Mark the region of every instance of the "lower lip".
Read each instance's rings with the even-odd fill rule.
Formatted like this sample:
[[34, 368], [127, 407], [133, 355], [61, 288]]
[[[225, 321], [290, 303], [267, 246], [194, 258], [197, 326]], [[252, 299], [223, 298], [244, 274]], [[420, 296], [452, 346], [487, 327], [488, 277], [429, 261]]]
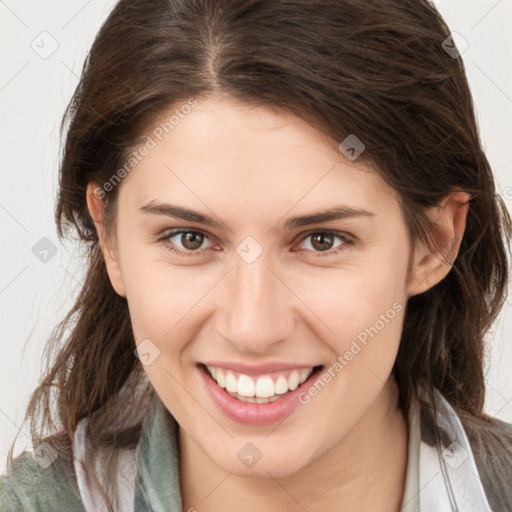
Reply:
[[214, 381], [205, 368], [201, 364], [198, 368], [205, 384], [213, 400], [218, 407], [226, 416], [232, 420], [242, 424], [255, 426], [272, 424], [281, 421], [291, 414], [301, 403], [298, 398], [300, 393], [306, 391], [310, 386], [312, 381], [321, 370], [321, 368], [317, 369], [309, 376], [307, 380], [294, 390], [288, 392], [279, 399], [269, 403], [261, 404], [249, 403], [238, 400], [230, 395]]

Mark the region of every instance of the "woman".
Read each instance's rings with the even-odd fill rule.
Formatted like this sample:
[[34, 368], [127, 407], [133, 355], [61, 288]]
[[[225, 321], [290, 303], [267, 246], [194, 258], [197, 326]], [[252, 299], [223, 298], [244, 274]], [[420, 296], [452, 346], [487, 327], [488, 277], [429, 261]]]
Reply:
[[56, 216], [60, 237], [73, 228], [89, 249], [87, 279], [77, 301], [53, 336], [55, 358], [28, 405], [35, 451], [11, 460], [0, 487], [2, 510], [207, 510], [357, 510], [402, 511], [506, 511], [512, 507], [512, 426], [484, 414], [484, 337], [504, 302], [508, 275], [507, 247], [511, 233], [510, 217], [495, 190], [492, 173], [479, 141], [471, 98], [461, 58], [445, 48], [451, 32], [431, 4], [417, 0], [289, 2], [215, 0], [163, 1], [120, 0], [102, 27], [93, 45], [66, 117], [69, 123], [61, 170]]

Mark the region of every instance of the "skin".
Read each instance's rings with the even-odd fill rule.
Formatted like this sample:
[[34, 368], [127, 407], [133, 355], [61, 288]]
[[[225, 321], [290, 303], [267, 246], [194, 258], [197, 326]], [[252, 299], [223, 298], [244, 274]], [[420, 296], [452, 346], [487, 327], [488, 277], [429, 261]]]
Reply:
[[[207, 360], [241, 361], [256, 364], [274, 360], [329, 366], [350, 347], [351, 342], [396, 303], [404, 307], [409, 296], [425, 291], [445, 277], [451, 267], [438, 251], [419, 244], [413, 251], [395, 192], [372, 169], [357, 161], [351, 163], [337, 149], [339, 142], [331, 140], [295, 116], [267, 107], [253, 107], [219, 95], [202, 99], [120, 184], [117, 218], [111, 233], [104, 227], [102, 202], [93, 193], [98, 184], [90, 182], [87, 195], [88, 207], [99, 234], [110, 279], [116, 291], [128, 301], [136, 343], [148, 338], [160, 349], [160, 355], [144, 369], [159, 396], [179, 423], [180, 464], [183, 510], [214, 511], [376, 510], [395, 512], [400, 509], [406, 472], [408, 433], [407, 422], [397, 404], [398, 388], [390, 374], [398, 350], [405, 307], [377, 334], [309, 404], [300, 406], [280, 424], [256, 427], [239, 424], [222, 415], [203, 387], [195, 363]], [[436, 234], [438, 246], [454, 262], [465, 227], [468, 195], [456, 190], [428, 214], [439, 225]], [[329, 221], [290, 230], [283, 227], [285, 219], [339, 205], [368, 209], [375, 215]], [[139, 210], [150, 201], [178, 204], [222, 220], [232, 229], [221, 229]], [[196, 255], [179, 258], [168, 247], [193, 253], [180, 234], [158, 242], [172, 228], [198, 230], [206, 235]], [[351, 244], [334, 237], [323, 253], [308, 234], [317, 229], [350, 233]], [[263, 248], [263, 253], [249, 265], [235, 249], [249, 235]], [[257, 446], [263, 456], [251, 469], [242, 464], [236, 454], [248, 441]]]

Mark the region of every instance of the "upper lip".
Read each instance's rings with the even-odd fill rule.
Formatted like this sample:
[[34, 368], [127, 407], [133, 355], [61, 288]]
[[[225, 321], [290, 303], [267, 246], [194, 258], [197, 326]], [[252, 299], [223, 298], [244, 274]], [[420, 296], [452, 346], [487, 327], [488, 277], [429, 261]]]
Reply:
[[314, 365], [303, 363], [275, 362], [268, 362], [257, 365], [253, 365], [241, 362], [215, 361], [203, 361], [202, 364], [233, 371], [238, 373], [255, 376], [274, 372], [297, 369], [311, 368], [320, 365]]

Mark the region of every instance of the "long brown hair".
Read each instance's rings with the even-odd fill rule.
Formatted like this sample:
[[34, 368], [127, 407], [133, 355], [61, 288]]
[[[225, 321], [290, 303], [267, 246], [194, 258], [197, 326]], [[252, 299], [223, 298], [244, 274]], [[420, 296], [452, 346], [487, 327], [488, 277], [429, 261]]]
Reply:
[[[134, 354], [135, 345], [126, 299], [116, 294], [109, 280], [95, 229], [85, 203], [88, 182], [107, 183], [162, 112], [193, 97], [198, 101], [216, 91], [247, 103], [276, 106], [298, 116], [339, 142], [354, 133], [366, 146], [360, 160], [366, 160], [398, 194], [412, 243], [431, 240], [425, 209], [436, 204], [452, 189], [459, 188], [471, 194], [466, 230], [456, 261], [447, 277], [427, 292], [409, 298], [399, 352], [393, 370], [400, 389], [400, 404], [406, 414], [421, 382], [433, 397], [433, 387], [438, 388], [460, 415], [472, 439], [480, 438], [480, 446], [506, 447], [498, 421], [483, 413], [485, 336], [504, 303], [509, 269], [510, 216], [496, 190], [490, 165], [482, 149], [462, 58], [448, 54], [442, 44], [451, 32], [430, 1], [411, 0], [120, 0], [100, 30], [84, 65], [80, 81], [63, 120], [66, 137], [60, 169], [60, 184], [56, 217], [60, 237], [74, 232], [87, 250], [87, 277], [74, 305], [56, 329], [48, 346], [48, 366], [40, 385], [33, 391], [27, 411], [34, 445], [41, 441], [44, 428], [61, 428], [71, 436], [82, 418], [88, 417], [92, 446], [113, 446], [113, 465], [117, 448], [136, 444], [140, 430], [140, 421], [129, 428], [107, 428], [139, 403], [145, 405], [154, 392]], [[115, 223], [117, 186], [104, 197], [108, 225]], [[495, 475], [511, 470], [493, 460]], [[56, 416], [50, 409], [52, 399], [56, 405]]]

